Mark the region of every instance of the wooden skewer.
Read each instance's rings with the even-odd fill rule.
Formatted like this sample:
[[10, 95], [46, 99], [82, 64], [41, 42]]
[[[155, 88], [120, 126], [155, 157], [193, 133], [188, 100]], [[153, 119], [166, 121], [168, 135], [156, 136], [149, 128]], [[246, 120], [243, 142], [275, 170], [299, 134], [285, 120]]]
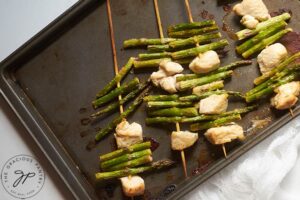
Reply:
[[[107, 5], [107, 11], [109, 23], [110, 37], [112, 49], [113, 56], [114, 68], [115, 75], [118, 75], [119, 71], [117, 57], [114, 33], [112, 17], [111, 11], [110, 0], [108, 0], [106, 1]], [[124, 111], [123, 105], [120, 104], [119, 107], [120, 113], [121, 115]], [[120, 102], [121, 99], [122, 101], [122, 96], [120, 95], [118, 97]], [[117, 87], [120, 87], [120, 82], [118, 82], [117, 85]], [[129, 175], [128, 178], [131, 179], [131, 175]], [[134, 196], [132, 196], [131, 199], [134, 200]]]
[[[112, 18], [110, 2], [110, 0], [108, 0], [106, 1], [107, 5], [107, 11], [109, 23], [110, 37], [112, 49], [113, 56], [114, 68], [115, 75], [117, 75], [119, 72], [117, 57], [115, 41], [114, 36], [114, 32]], [[123, 105], [120, 105], [119, 107], [120, 113], [123, 113], [124, 109], [123, 110]], [[119, 97], [119, 101], [122, 100], [122, 96], [120, 94]], [[120, 82], [118, 82], [117, 85], [117, 87], [120, 87]]]
[[[156, 15], [157, 23], [159, 31], [160, 38], [163, 39], [164, 37], [162, 25], [159, 9], [158, 3], [157, 0], [154, 0], [154, 6]], [[183, 149], [181, 152], [181, 156], [183, 168], [185, 177], [187, 177], [187, 170], [185, 156]], [[180, 125], [177, 121], [176, 123], [176, 130], [179, 131], [180, 131]]]
[[157, 0], [154, 0], [154, 6], [156, 15], [157, 23], [159, 31], [160, 38], [163, 39], [164, 37], [162, 26], [161, 18], [160, 15], [159, 8]]
[[[185, 0], [185, 6], [187, 11], [188, 17], [190, 22], [193, 23], [194, 22], [191, 10], [189, 2], [189, 0]], [[196, 43], [196, 46], [199, 46], [199, 43]]]
[[185, 4], [189, 19], [189, 20], [192, 24], [194, 22], [193, 19], [191, 10], [189, 2], [189, 0], [185, 0]]
[[[186, 162], [184, 150], [181, 150], [181, 158], [184, 171], [184, 174], [186, 178], [187, 176], [187, 171]], [[176, 123], [176, 130], [179, 131], [180, 131], [180, 125], [177, 121]]]
[[294, 113], [291, 107], [289, 110], [289, 111], [292, 117], [294, 117]]
[[225, 144], [222, 144], [222, 148], [225, 158], [227, 158], [227, 154], [225, 146]]
[[[190, 6], [189, 1], [190, 0], [185, 0], [185, 5], [189, 19], [189, 20], [192, 24], [194, 22]], [[222, 144], [222, 147], [225, 158], [227, 158], [227, 154], [226, 149], [224, 144]], [[196, 45], [197, 46], [199, 46], [198, 42]]]

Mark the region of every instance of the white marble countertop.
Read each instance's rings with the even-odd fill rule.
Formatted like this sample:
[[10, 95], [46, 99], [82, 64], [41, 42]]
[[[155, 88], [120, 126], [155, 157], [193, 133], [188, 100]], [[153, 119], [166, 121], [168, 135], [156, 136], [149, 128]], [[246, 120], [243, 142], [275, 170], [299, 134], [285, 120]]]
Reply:
[[[0, 61], [4, 59], [11, 53], [19, 47], [49, 23], [65, 10], [71, 6], [77, 0], [0, 0], [0, 42], [1, 46], [0, 53]], [[43, 187], [38, 194], [29, 199], [41, 199], [48, 200], [70, 199], [74, 199], [43, 154], [39, 149], [29, 134], [22, 125], [2, 97], [0, 97], [0, 132], [1, 137], [0, 144], [1, 148], [0, 155], [0, 169], [4, 166], [7, 160], [19, 154], [31, 155], [38, 160], [45, 172], [45, 182]], [[300, 183], [299, 179], [300, 175], [300, 160], [298, 159], [296, 166], [284, 180], [282, 184], [282, 188], [287, 191], [300, 197]], [[280, 134], [279, 130], [274, 135], [269, 138], [253, 149], [245, 155], [241, 159], [251, 155], [252, 152], [259, 151], [259, 147], [269, 144], [276, 136]], [[4, 187], [0, 186], [0, 200], [7, 200], [15, 199], [4, 190]], [[239, 159], [234, 162], [239, 162]], [[294, 120], [300, 120], [298, 118]]]

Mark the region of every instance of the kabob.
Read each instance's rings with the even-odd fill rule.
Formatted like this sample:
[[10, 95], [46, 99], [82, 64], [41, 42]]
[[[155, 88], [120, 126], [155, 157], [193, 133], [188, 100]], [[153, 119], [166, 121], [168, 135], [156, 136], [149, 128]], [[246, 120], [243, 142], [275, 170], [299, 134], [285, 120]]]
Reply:
[[[120, 81], [130, 70], [133, 64], [133, 58], [130, 58], [128, 63], [122, 69], [120, 75], [118, 69], [116, 49], [114, 39], [114, 35], [110, 4], [110, 0], [107, 0], [107, 10], [109, 22], [110, 35], [113, 54], [115, 77], [106, 87], [97, 94], [98, 99], [93, 102], [94, 109], [108, 102], [115, 97], [118, 96], [118, 102], [109, 106], [101, 112], [99, 111], [91, 116], [93, 118], [97, 117], [103, 114], [115, 110], [118, 106], [120, 110], [120, 116], [110, 123], [105, 132], [101, 132], [96, 135], [96, 140], [101, 138], [107, 134], [112, 129], [116, 126], [116, 132], [115, 137], [118, 148], [118, 150], [100, 156], [100, 166], [103, 172], [99, 172], [95, 174], [96, 180], [104, 180], [116, 178], [120, 178], [124, 194], [132, 199], [136, 196], [143, 195], [145, 190], [145, 185], [144, 181], [138, 174], [149, 171], [162, 169], [170, 166], [174, 164], [173, 161], [166, 159], [152, 163], [153, 158], [152, 157], [151, 142], [143, 142], [142, 126], [135, 122], [131, 124], [124, 119], [131, 112], [136, 109], [143, 99], [143, 95], [137, 97], [129, 109], [124, 112], [123, 104], [127, 102], [123, 100], [121, 95], [123, 91], [135, 89], [124, 98], [131, 99], [146, 88], [148, 84], [144, 84], [139, 87], [136, 86], [140, 81], [136, 78], [127, 84], [120, 86]], [[109, 92], [116, 85], [116, 89]], [[106, 92], [109, 96], [107, 97]], [[150, 163], [150, 165], [145, 165]]]
[[248, 58], [258, 52], [257, 61], [262, 75], [258, 77], [254, 80], [254, 85], [256, 85], [253, 89], [247, 92], [245, 96], [248, 103], [253, 102], [275, 93], [277, 94], [271, 99], [271, 104], [275, 109], [282, 110], [289, 109], [292, 116], [293, 116], [293, 112], [291, 108], [297, 103], [300, 92], [300, 82], [296, 81], [299, 76], [299, 62], [296, 60], [300, 58], [300, 52], [297, 52], [290, 55], [287, 48], [283, 44], [275, 42], [294, 30], [287, 28], [287, 23], [291, 18], [291, 14], [287, 13], [283, 13], [273, 17], [269, 13], [268, 9], [262, 0], [248, 1], [250, 0], [244, 0], [240, 3], [236, 4], [233, 8], [233, 10], [237, 15], [242, 16], [241, 23], [247, 28], [236, 33], [236, 38], [239, 40], [247, 40], [235, 48], [237, 52], [245, 58]]
[[[126, 154], [125, 159], [122, 159], [122, 157], [111, 157], [113, 159], [105, 159], [105, 157], [110, 157], [106, 155], [100, 156], [101, 166], [102, 170], [113, 171], [119, 170], [123, 168], [133, 167], [147, 163], [152, 161], [151, 150], [149, 149], [131, 153], [133, 154]], [[134, 196], [143, 194], [145, 189], [144, 180], [139, 176], [133, 176], [130, 173], [129, 176], [120, 178], [122, 185], [123, 191], [125, 195], [131, 197], [133, 200]], [[126, 148], [136, 150], [131, 145], [135, 143], [139, 143], [142, 139], [142, 132], [140, 124], [134, 124], [135, 133], [129, 131], [124, 130], [124, 137], [130, 132], [131, 137], [134, 134], [136, 137], [132, 137], [130, 141], [125, 141], [129, 138], [123, 138], [116, 134], [115, 137], [118, 147], [119, 148]], [[110, 0], [107, 0], [107, 11], [109, 22], [109, 26], [111, 42], [113, 56], [114, 70], [116, 77], [119, 72], [118, 67], [117, 56], [114, 38], [114, 32], [110, 4]], [[118, 125], [122, 132], [123, 127], [131, 128], [132, 126], [127, 122], [125, 118], [122, 118], [122, 122]], [[123, 105], [119, 104], [120, 111], [121, 116], [124, 112]], [[117, 89], [120, 89], [120, 81], [117, 81]], [[122, 101], [121, 93], [118, 97], [119, 101]], [[96, 178], [99, 179], [99, 174], [96, 174]], [[122, 160], [119, 165], [117, 160]], [[138, 83], [138, 79], [135, 79], [131, 82], [137, 81]], [[145, 144], [148, 148], [150, 144]], [[127, 87], [130, 88], [130, 82]]]
[[[190, 7], [189, 0], [185, 0], [185, 4], [186, 8], [189, 18], [190, 23], [193, 23], [194, 22], [192, 14]], [[227, 158], [227, 152], [224, 144], [226, 143], [224, 141], [222, 144], [222, 148], [225, 158]], [[199, 94], [199, 92], [197, 96], [197, 91], [200, 91], [202, 91], [201, 88], [199, 90], [199, 87], [202, 87], [200, 86], [199, 85], [198, 90], [197, 88], [193, 88], [193, 91], [194, 93], [197, 97], [200, 96], [201, 95], [201, 92], [200, 93], [200, 95]], [[193, 126], [192, 124], [191, 129], [193, 131], [200, 131], [196, 128], [195, 130], [195, 125]], [[216, 87], [214, 86], [219, 84], [216, 84], [216, 81], [215, 84], [216, 85], [211, 86], [211, 84], [209, 88], [214, 88]], [[211, 140], [209, 141], [213, 143], [213, 144], [221, 144], [219, 143], [214, 143], [215, 142]], [[199, 43], [197, 43], [196, 46], [199, 47]], [[200, 102], [200, 107], [204, 105], [201, 105], [201, 100]], [[182, 89], [182, 84], [180, 86]], [[228, 94], [223, 94], [226, 95]], [[214, 99], [209, 99], [212, 100]], [[214, 125], [216, 125], [215, 123]], [[205, 103], [204, 104], [205, 106]]]
[[[185, 158], [184, 148], [186, 148], [193, 145], [196, 141], [198, 139], [198, 135], [194, 133], [188, 133], [190, 132], [186, 133], [193, 141], [188, 145], [186, 146], [182, 146], [180, 140], [178, 140], [177, 144], [172, 143], [172, 147], [177, 146], [181, 146], [178, 148], [175, 149], [178, 150], [181, 152], [181, 156], [184, 173], [185, 177], [187, 177], [186, 159]], [[160, 37], [163, 41], [164, 38], [162, 26], [159, 10], [159, 8], [157, 0], [154, 0], [155, 11], [156, 15], [157, 21]], [[172, 136], [170, 137], [176, 137], [176, 135], [181, 135], [183, 134], [180, 129], [180, 125], [178, 121], [175, 121], [176, 128], [176, 132], [172, 132]], [[177, 66], [176, 65], [175, 62], [173, 65]], [[178, 66], [180, 70], [181, 72], [181, 68]], [[172, 141], [174, 141], [173, 139]], [[167, 63], [166, 64], [167, 66]]]

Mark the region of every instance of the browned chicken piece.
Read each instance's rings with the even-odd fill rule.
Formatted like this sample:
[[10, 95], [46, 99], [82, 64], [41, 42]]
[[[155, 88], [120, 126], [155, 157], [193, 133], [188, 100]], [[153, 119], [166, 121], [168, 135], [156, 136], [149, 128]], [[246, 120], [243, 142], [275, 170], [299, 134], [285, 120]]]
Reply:
[[155, 86], [159, 87], [160, 83], [160, 82], [163, 78], [167, 77], [166, 72], [164, 70], [160, 69], [156, 72], [153, 72], [150, 77], [150, 78], [152, 82]]
[[157, 72], [153, 72], [150, 77], [150, 78], [152, 82], [155, 86], [160, 87], [164, 90], [170, 93], [175, 93], [177, 92], [176, 83], [176, 76], [177, 76], [184, 70], [182, 66], [179, 64], [175, 62], [169, 61], [162, 61], [160, 64], [159, 69]]
[[222, 126], [208, 129], [204, 134], [205, 136], [212, 144], [217, 145], [228, 143], [236, 139], [243, 140], [244, 140], [245, 136], [244, 135], [243, 128], [240, 126], [236, 124], [232, 124], [234, 125]]
[[270, 71], [284, 60], [285, 60], [288, 55], [287, 48], [286, 50], [285, 46], [280, 43], [276, 43], [267, 47], [258, 55], [257, 59], [260, 69], [261, 73], [263, 74]]
[[171, 146], [173, 150], [178, 150], [180, 151], [185, 149], [193, 145], [198, 139], [198, 133], [194, 133], [187, 131], [173, 131], [171, 135]]
[[228, 106], [228, 94], [222, 94], [220, 95], [212, 95], [204, 99], [200, 100], [199, 107], [199, 113], [202, 114], [220, 114], [226, 111]]
[[176, 93], [177, 92], [176, 83], [176, 77], [174, 76], [168, 76], [170, 77], [166, 77], [160, 80], [160, 84], [161, 88], [168, 92], [172, 94], [172, 93]]
[[181, 73], [184, 69], [179, 63], [174, 62], [166, 60], [164, 60], [159, 64], [159, 68], [162, 70], [164, 70], [167, 76], [173, 76], [173, 75]]
[[289, 83], [279, 86], [281, 87], [276, 88], [275, 91], [277, 93], [271, 100], [271, 105], [275, 107], [276, 109], [281, 110], [288, 109], [292, 107], [297, 103], [299, 94], [300, 94], [300, 81], [294, 81]]
[[143, 195], [145, 190], [145, 185], [144, 181], [141, 177], [137, 176], [133, 176], [131, 177], [126, 177], [120, 178], [122, 186], [123, 191], [126, 196], [128, 197], [132, 197], [136, 196]]
[[118, 148], [125, 148], [133, 144], [143, 141], [143, 135], [142, 126], [139, 124], [134, 122], [130, 124], [125, 120], [123, 121], [117, 125], [116, 130], [115, 137], [117, 144]]
[[242, 16], [249, 15], [254, 17], [258, 20], [260, 21], [264, 21], [270, 18], [271, 17], [268, 10], [266, 6], [262, 0], [244, 0], [240, 3], [236, 4], [233, 8], [233, 10], [237, 15]]
[[207, 73], [216, 69], [220, 66], [220, 60], [218, 55], [215, 51], [211, 50], [204, 53], [200, 53], [190, 64], [189, 66], [190, 70], [197, 74]]
[[252, 16], [250, 15], [244, 15], [241, 20], [240, 22], [247, 28], [250, 29], [255, 29], [259, 22], [259, 21]]

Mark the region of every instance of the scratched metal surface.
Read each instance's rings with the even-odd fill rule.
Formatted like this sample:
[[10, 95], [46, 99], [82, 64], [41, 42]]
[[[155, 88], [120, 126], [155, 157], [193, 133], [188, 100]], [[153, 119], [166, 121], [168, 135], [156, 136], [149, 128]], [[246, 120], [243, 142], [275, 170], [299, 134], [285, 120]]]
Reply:
[[[107, 16], [105, 3], [99, 2], [83, 14], [73, 20], [64, 28], [60, 28], [58, 33], [51, 36], [47, 44], [43, 43], [43, 47], [37, 48], [29, 55], [13, 62], [7, 67], [5, 78], [15, 89], [19, 93], [25, 94], [25, 100], [33, 104], [25, 108], [34, 110], [38, 113], [45, 124], [51, 131], [46, 134], [54, 134], [55, 141], [65, 152], [84, 178], [91, 192], [91, 198], [106, 199], [120, 199], [125, 198], [122, 194], [119, 181], [95, 182], [94, 175], [99, 169], [98, 155], [111, 151], [115, 149], [114, 139], [112, 133], [89, 152], [86, 148], [87, 143], [93, 139], [96, 129], [105, 125], [119, 113], [108, 116], [91, 125], [82, 125], [81, 120], [94, 112], [90, 104], [98, 90], [111, 80], [114, 75]], [[257, 118], [262, 119], [270, 117], [272, 121], [269, 127], [248, 133], [245, 143], [236, 142], [226, 145], [230, 157], [225, 161], [220, 147], [211, 146], [201, 135], [196, 145], [186, 151], [186, 155], [189, 178], [185, 180], [181, 165], [180, 153], [171, 151], [169, 135], [176, 126], [146, 126], [144, 122], [145, 116], [145, 105], [142, 105], [134, 115], [128, 118], [129, 122], [136, 121], [143, 125], [145, 137], [154, 137], [160, 144], [159, 148], [154, 152], [154, 161], [163, 158], [171, 158], [179, 163], [174, 167], [164, 171], [145, 174], [141, 175], [145, 180], [147, 190], [145, 195], [146, 199], [158, 197], [180, 198], [185, 193], [204, 181], [210, 176], [231, 162], [247, 150], [270, 134], [276, 129], [291, 119], [287, 112], [277, 112], [270, 109], [268, 101], [260, 101], [258, 110], [246, 115], [239, 123], [245, 128], [249, 128], [251, 119]], [[135, 56], [142, 50], [122, 50], [122, 41], [129, 38], [150, 37], [159, 37], [158, 33], [153, 2], [148, 0], [115, 0], [111, 2], [119, 65], [124, 65], [130, 56]], [[225, 12], [223, 6], [236, 1], [190, 0], [194, 20], [199, 21], [205, 18], [214, 18], [222, 29]], [[168, 25], [188, 21], [183, 0], [160, 0], [159, 4], [164, 31]], [[236, 69], [233, 78], [226, 83], [226, 89], [244, 92], [252, 88], [252, 80], [259, 75], [256, 62], [252, 65]], [[264, 0], [271, 12], [284, 7], [292, 10], [293, 16], [290, 26], [296, 30], [300, 28], [299, 23], [300, 13], [296, 13], [300, 6], [298, 1], [292, 0], [287, 5], [285, 0]], [[235, 42], [229, 38], [225, 32], [221, 30], [222, 34], [230, 41], [230, 46], [225, 49], [231, 52], [221, 61], [224, 65], [240, 58], [234, 53]], [[227, 20], [235, 30], [240, 29], [238, 18], [230, 14]], [[143, 81], [149, 76], [149, 72], [136, 71], [125, 79], [129, 80], [137, 74]], [[168, 196], [163, 194], [166, 187], [173, 184], [177, 185], [174, 193]], [[205, 171], [195, 177], [192, 172], [197, 168], [207, 166]], [[230, 104], [230, 109], [243, 106], [244, 103], [233, 100]], [[299, 105], [295, 110], [295, 114], [299, 114]], [[70, 186], [77, 184], [69, 182]], [[37, 140], [41, 144], [48, 144]], [[67, 172], [61, 176], [68, 176]]]

